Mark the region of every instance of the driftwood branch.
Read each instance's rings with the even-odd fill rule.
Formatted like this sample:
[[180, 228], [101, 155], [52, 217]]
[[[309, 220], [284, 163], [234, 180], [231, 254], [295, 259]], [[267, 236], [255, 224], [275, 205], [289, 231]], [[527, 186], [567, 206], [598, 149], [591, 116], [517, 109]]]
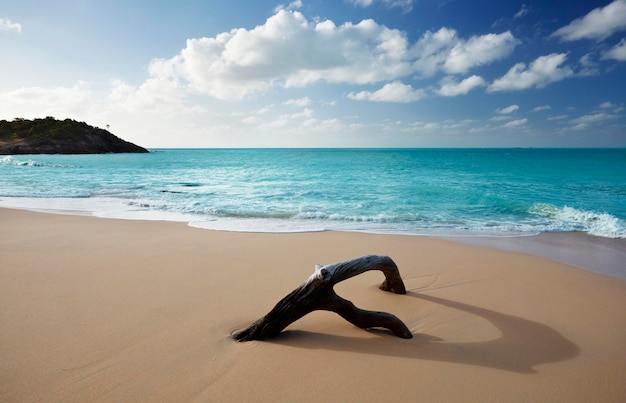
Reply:
[[407, 339], [412, 338], [412, 334], [403, 322], [395, 316], [388, 313], [363, 310], [356, 307], [349, 301], [338, 296], [334, 291], [333, 287], [337, 283], [371, 270], [381, 270], [386, 278], [380, 287], [382, 290], [402, 294], [406, 293], [405, 287], [400, 275], [398, 268], [391, 258], [384, 256], [378, 256], [370, 255], [325, 266], [316, 266], [316, 270], [304, 283], [281, 300], [276, 305], [269, 313], [252, 324], [247, 328], [233, 333], [233, 339], [240, 341], [262, 340], [268, 337], [273, 338], [289, 325], [309, 313], [316, 310], [325, 310], [335, 312], [352, 324], [361, 328], [373, 328], [377, 327], [386, 328], [398, 336]]

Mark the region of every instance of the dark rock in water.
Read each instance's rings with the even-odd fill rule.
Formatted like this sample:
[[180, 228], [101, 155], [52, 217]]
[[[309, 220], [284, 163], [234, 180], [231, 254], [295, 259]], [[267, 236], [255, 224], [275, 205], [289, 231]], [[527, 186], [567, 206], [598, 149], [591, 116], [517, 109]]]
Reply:
[[94, 127], [82, 122], [78, 122], [70, 119], [58, 120], [51, 117], [41, 119], [28, 120], [19, 118], [12, 121], [0, 120], [0, 155], [33, 154], [93, 154], [116, 153], [148, 153], [147, 149], [121, 139], [106, 130]]

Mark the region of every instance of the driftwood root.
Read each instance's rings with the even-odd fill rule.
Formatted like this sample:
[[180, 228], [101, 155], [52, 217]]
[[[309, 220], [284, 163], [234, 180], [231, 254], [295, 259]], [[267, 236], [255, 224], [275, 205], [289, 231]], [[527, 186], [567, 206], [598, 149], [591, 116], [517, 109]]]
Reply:
[[414, 336], [402, 321], [390, 313], [363, 310], [358, 308], [351, 302], [338, 296], [332, 287], [337, 283], [371, 270], [378, 270], [383, 272], [385, 279], [379, 289], [399, 294], [405, 294], [406, 290], [398, 269], [392, 259], [386, 256], [370, 255], [325, 266], [316, 266], [315, 272], [299, 287], [279, 301], [269, 313], [252, 324], [247, 328], [235, 332], [232, 336], [237, 341], [249, 341], [275, 337], [287, 326], [309, 313], [316, 310], [325, 310], [335, 312], [352, 324], [361, 328], [386, 328], [399, 337], [409, 339]]

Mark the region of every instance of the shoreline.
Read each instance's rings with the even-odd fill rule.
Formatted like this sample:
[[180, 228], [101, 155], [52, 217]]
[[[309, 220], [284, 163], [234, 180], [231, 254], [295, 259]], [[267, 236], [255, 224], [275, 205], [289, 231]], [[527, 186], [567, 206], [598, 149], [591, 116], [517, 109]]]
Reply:
[[626, 238], [609, 238], [596, 236], [581, 232], [543, 232], [536, 234], [527, 234], [507, 236], [487, 235], [459, 235], [384, 233], [361, 231], [327, 229], [305, 231], [241, 231], [234, 229], [211, 229], [198, 225], [194, 225], [194, 221], [185, 221], [186, 217], [173, 215], [168, 219], [164, 218], [156, 219], [150, 214], [125, 217], [119, 216], [95, 215], [90, 211], [48, 209], [29, 207], [0, 207], [0, 209], [29, 211], [38, 213], [88, 217], [104, 219], [132, 221], [172, 222], [183, 223], [189, 227], [207, 231], [241, 233], [264, 234], [292, 234], [326, 232], [351, 233], [357, 233], [386, 236], [426, 237], [430, 238], [448, 240], [453, 242], [543, 257], [581, 269], [626, 280]]
[[[260, 234], [208, 231], [173, 222], [137, 221], [38, 213], [24, 210], [0, 209], [0, 324], [0, 393], [6, 401], [377, 401], [515, 401], [622, 402], [626, 396], [626, 346], [622, 340], [626, 330], [626, 282], [539, 257], [431, 238], [339, 232], [284, 234]], [[269, 311], [274, 304], [309, 277], [316, 263], [329, 264], [367, 254], [388, 255], [397, 263], [408, 293], [402, 296], [377, 289], [384, 277], [375, 271], [359, 275], [337, 285], [335, 291], [362, 309], [390, 312], [403, 321], [415, 337], [406, 341], [380, 329], [358, 329], [333, 313], [316, 311], [293, 323], [276, 338], [260, 342], [237, 343], [230, 338], [231, 332], [245, 327]]]
[[542, 257], [596, 273], [610, 276], [626, 280], [626, 239], [620, 238], [606, 238], [598, 237], [579, 232], [545, 232], [532, 236], [510, 237], [483, 237], [445, 236], [440, 238], [466, 244], [491, 248]]

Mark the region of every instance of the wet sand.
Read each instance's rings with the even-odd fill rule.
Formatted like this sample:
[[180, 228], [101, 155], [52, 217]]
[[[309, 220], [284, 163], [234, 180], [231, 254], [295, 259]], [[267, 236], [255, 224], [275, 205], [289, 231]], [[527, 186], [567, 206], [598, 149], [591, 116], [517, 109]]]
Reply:
[[552, 233], [544, 233], [534, 236], [512, 237], [444, 237], [444, 239], [475, 245], [534, 255], [548, 258], [580, 268], [626, 280], [626, 239], [613, 239], [572, 232], [556, 232]]

